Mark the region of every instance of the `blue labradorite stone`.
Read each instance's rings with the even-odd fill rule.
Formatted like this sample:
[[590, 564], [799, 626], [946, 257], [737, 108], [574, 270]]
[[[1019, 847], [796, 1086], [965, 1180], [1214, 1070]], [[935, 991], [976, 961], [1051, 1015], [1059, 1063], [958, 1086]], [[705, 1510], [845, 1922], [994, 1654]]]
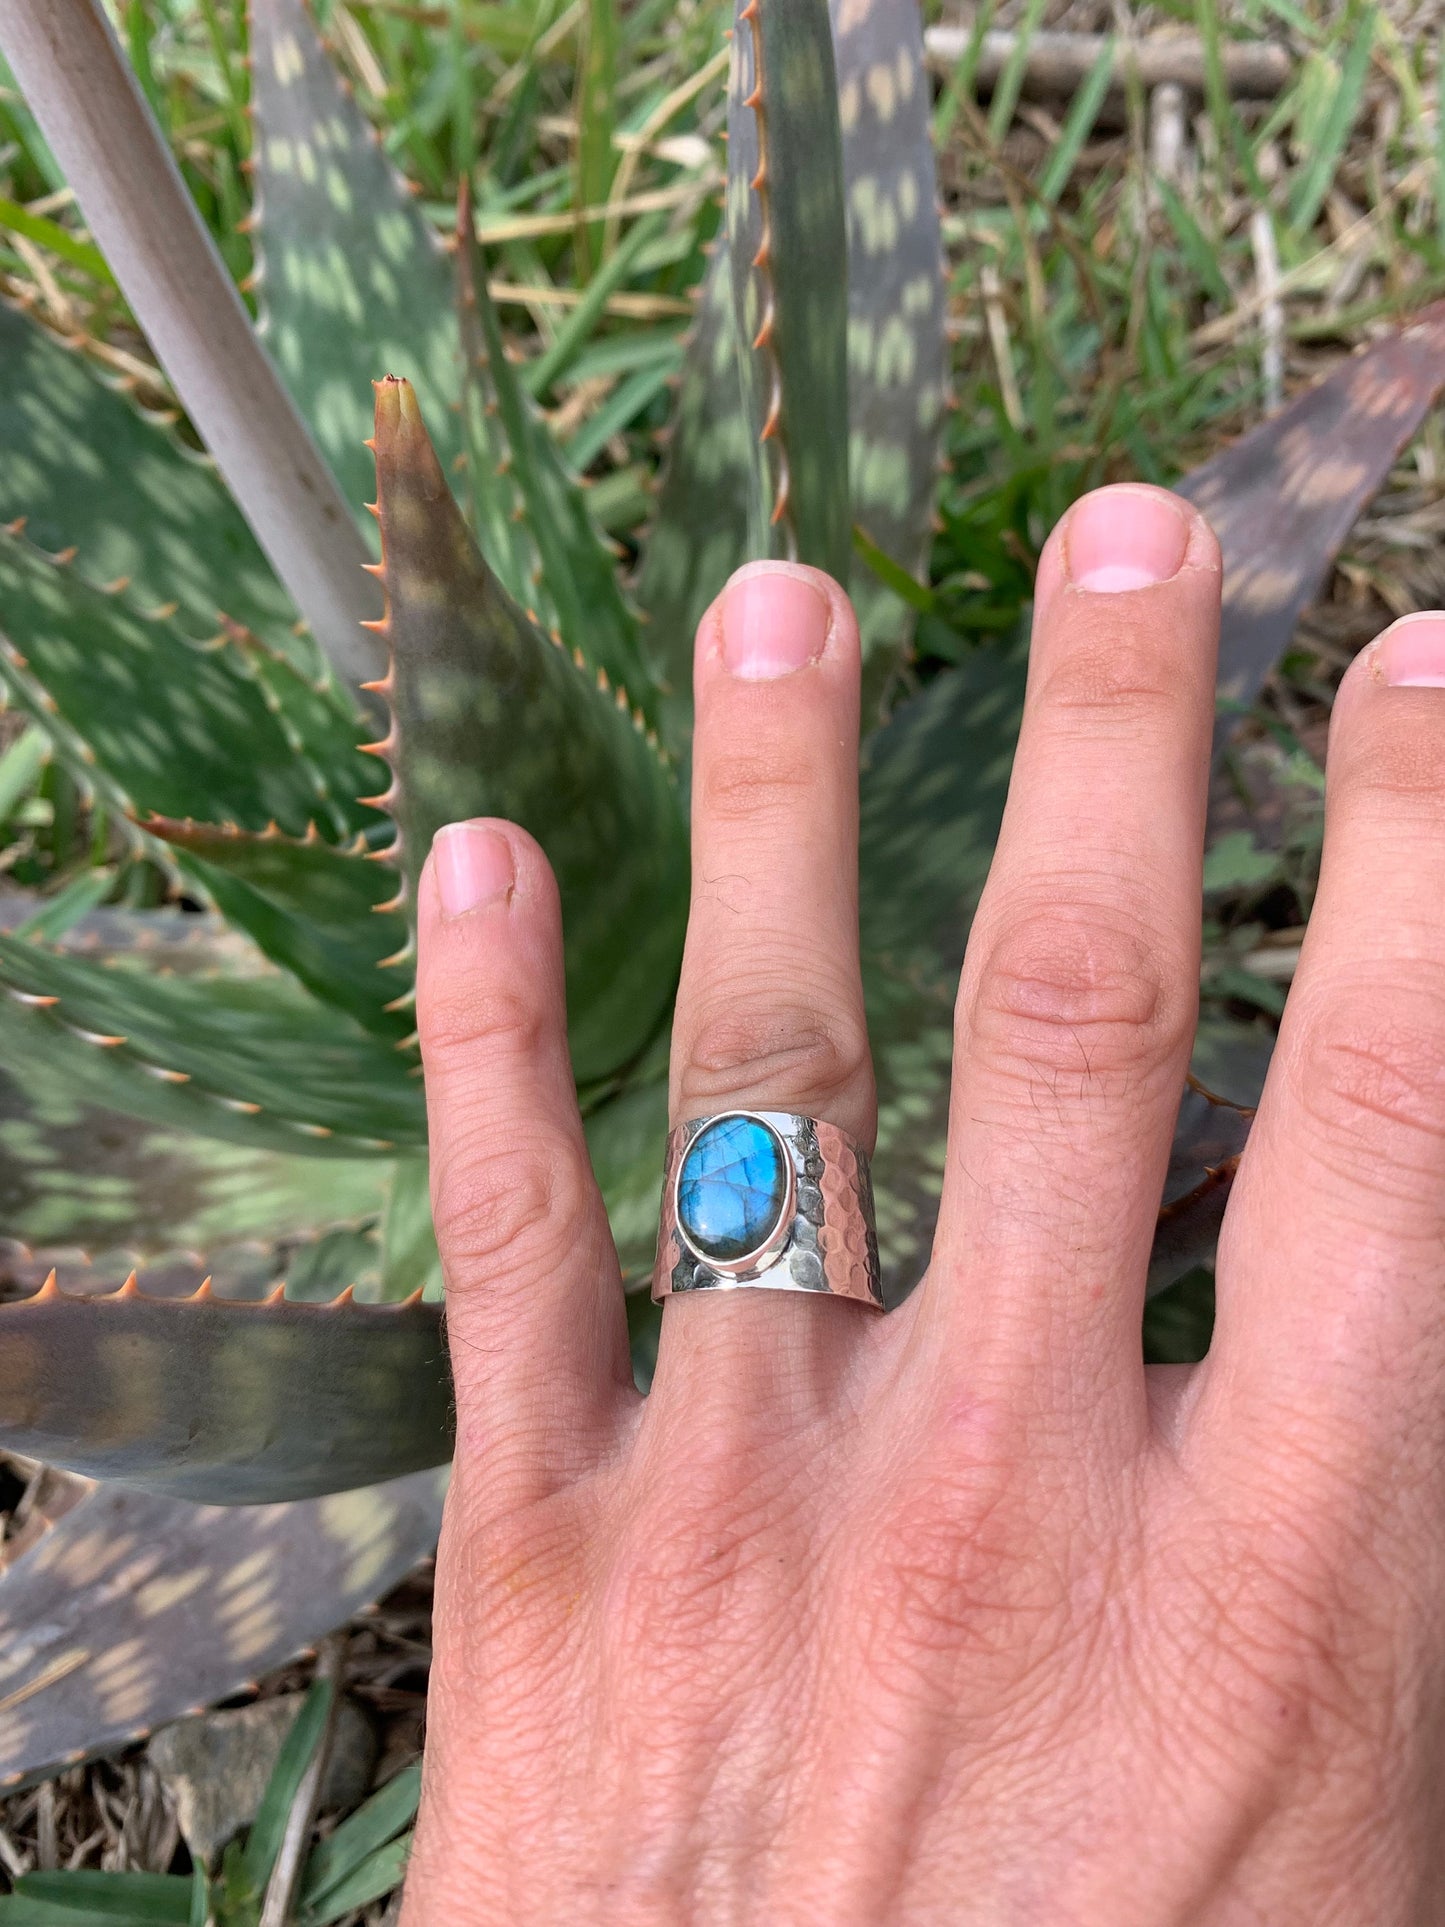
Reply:
[[694, 1247], [706, 1257], [732, 1263], [756, 1251], [774, 1232], [787, 1196], [787, 1170], [780, 1142], [766, 1125], [746, 1117], [732, 1117], [710, 1124], [700, 1131], [686, 1152], [679, 1177], [677, 1199], [679, 1224]]

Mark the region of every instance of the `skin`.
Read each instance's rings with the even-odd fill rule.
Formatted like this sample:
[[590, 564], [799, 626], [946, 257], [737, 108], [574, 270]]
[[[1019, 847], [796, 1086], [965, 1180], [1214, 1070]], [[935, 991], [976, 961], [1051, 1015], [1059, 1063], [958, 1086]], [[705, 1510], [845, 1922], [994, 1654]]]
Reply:
[[[1219, 551], [1196, 512], [1158, 490], [1123, 490], [1075, 504], [1041, 559], [1027, 707], [1003, 832], [961, 975], [947, 1178], [930, 1273], [898, 1312], [754, 1291], [668, 1302], [653, 1392], [633, 1391], [616, 1257], [588, 1163], [566, 1058], [558, 897], [540, 850], [515, 826], [490, 824], [512, 882], [472, 910], [444, 915], [435, 854], [420, 887], [420, 1014], [458, 1411], [458, 1451], [439, 1558], [425, 1789], [403, 1927], [566, 1922], [989, 1927], [1400, 1927], [1445, 1919], [1445, 690], [1389, 684], [1389, 634], [1349, 670], [1332, 719], [1324, 874], [1279, 1044], [1221, 1237], [1215, 1343], [1197, 1368], [1145, 1368], [1138, 1343], [1147, 1256], [1196, 1016], [1205, 789], [1219, 605]], [[757, 564], [708, 613], [697, 636], [693, 910], [673, 1043], [673, 1121], [742, 1105], [827, 1117], [869, 1143], [875, 1118], [855, 942], [858, 632], [842, 592], [813, 571]], [[1097, 526], [1126, 537], [1143, 499], [1184, 519], [1182, 562], [1148, 587], [1110, 587], [1095, 567]], [[827, 602], [823, 654], [792, 673], [748, 679], [727, 666], [724, 625], [796, 628], [801, 584]]]

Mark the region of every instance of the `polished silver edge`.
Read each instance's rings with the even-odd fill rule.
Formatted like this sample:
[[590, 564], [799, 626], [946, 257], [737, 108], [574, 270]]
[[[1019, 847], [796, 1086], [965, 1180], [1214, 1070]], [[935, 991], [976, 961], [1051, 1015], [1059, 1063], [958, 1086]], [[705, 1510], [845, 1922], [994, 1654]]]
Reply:
[[[696, 1120], [681, 1154], [677, 1156], [671, 1182], [672, 1219], [679, 1239], [703, 1268], [737, 1282], [749, 1282], [768, 1268], [791, 1238], [797, 1205], [797, 1178], [793, 1148], [767, 1115], [752, 1110], [734, 1109]], [[679, 1204], [680, 1186], [688, 1152], [705, 1129], [737, 1118], [761, 1125], [778, 1145], [787, 1179], [787, 1189], [772, 1230], [758, 1246], [734, 1260], [723, 1260], [706, 1253], [690, 1238], [683, 1224]]]

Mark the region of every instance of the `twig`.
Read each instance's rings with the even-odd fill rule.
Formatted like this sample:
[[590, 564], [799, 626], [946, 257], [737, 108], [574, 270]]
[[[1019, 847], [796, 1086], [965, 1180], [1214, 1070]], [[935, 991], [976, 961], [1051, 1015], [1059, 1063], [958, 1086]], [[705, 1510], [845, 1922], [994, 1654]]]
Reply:
[[1279, 293], [1280, 271], [1273, 221], [1267, 208], [1258, 207], [1251, 217], [1250, 231], [1260, 308], [1261, 364], [1265, 416], [1273, 415], [1282, 404], [1284, 383], [1285, 316]]
[[[1204, 45], [1196, 34], [1152, 34], [1116, 47], [1112, 83], [1121, 87], [1131, 65], [1146, 89], [1170, 82], [1202, 92], [1205, 75]], [[1106, 40], [1097, 34], [1042, 31], [1031, 36], [1024, 71], [1024, 87], [1050, 94], [1070, 94], [1080, 86], [1101, 56]], [[1230, 42], [1222, 50], [1225, 81], [1233, 94], [1273, 98], [1288, 83], [1293, 65], [1289, 50], [1270, 41]], [[925, 31], [925, 50], [931, 66], [950, 74], [968, 46], [972, 29], [966, 24], [933, 26]], [[984, 34], [977, 70], [977, 81], [987, 87], [997, 81], [1017, 46], [1016, 34], [995, 29]]]
[[293, 1900], [301, 1877], [336, 1724], [347, 1644], [345, 1632], [331, 1635], [320, 1647], [314, 1673], [315, 1680], [330, 1682], [332, 1690], [325, 1724], [309, 1764], [297, 1788], [267, 1889], [258, 1927], [286, 1927], [291, 1918]]
[[1150, 94], [1149, 135], [1150, 181], [1161, 180], [1176, 187], [1181, 179], [1187, 140], [1186, 98], [1184, 88], [1176, 81], [1159, 84]]

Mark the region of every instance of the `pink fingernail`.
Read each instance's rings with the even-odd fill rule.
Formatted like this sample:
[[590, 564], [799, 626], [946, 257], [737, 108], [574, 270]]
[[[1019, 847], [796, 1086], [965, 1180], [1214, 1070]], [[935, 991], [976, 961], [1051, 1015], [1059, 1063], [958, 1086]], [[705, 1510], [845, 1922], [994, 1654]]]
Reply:
[[808, 578], [783, 563], [758, 563], [736, 573], [724, 592], [721, 614], [723, 660], [733, 674], [744, 680], [769, 680], [784, 677], [820, 657], [826, 644], [831, 611], [825, 598]]
[[444, 916], [451, 920], [506, 895], [515, 885], [515, 869], [510, 845], [504, 836], [483, 824], [463, 822], [444, 826], [434, 837], [432, 852], [438, 891]]
[[1375, 645], [1372, 669], [1390, 687], [1445, 688], [1445, 612], [1424, 612], [1402, 618], [1385, 631]]
[[1135, 590], [1168, 581], [1178, 572], [1188, 547], [1190, 524], [1184, 505], [1163, 490], [1127, 484], [1103, 488], [1079, 500], [1070, 512], [1063, 538], [1069, 576], [1074, 587], [1099, 593]]

